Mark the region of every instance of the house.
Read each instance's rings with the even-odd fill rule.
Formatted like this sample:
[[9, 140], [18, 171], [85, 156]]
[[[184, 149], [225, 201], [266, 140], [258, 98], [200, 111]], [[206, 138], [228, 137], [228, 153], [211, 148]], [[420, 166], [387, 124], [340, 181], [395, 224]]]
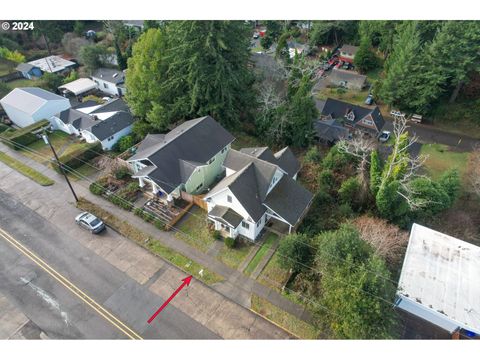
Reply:
[[124, 20], [122, 21], [125, 27], [134, 28], [140, 31], [142, 31], [144, 27], [144, 21], [142, 20]]
[[57, 88], [66, 96], [71, 95], [75, 96], [84, 95], [92, 90], [96, 89], [97, 85], [93, 80], [86, 78], [80, 78], [69, 83], [63, 85]]
[[111, 150], [112, 146], [122, 137], [130, 133], [134, 122], [134, 119], [130, 112], [122, 104], [111, 104], [117, 102], [123, 102], [123, 99], [114, 99], [102, 105], [97, 104], [87, 107], [81, 106], [68, 109], [61, 112], [51, 117], [50, 120], [53, 128], [59, 130], [82, 137], [89, 143], [100, 141], [104, 150]]
[[[314, 122], [314, 127], [316, 131], [316, 137], [330, 142], [329, 136], [341, 125], [351, 134], [355, 131], [359, 131], [376, 137], [380, 134], [385, 122], [377, 105], [372, 109], [359, 106], [334, 99], [328, 98], [323, 104], [319, 104], [320, 119]], [[325, 127], [329, 127], [331, 130], [325, 138], [324, 136]]]
[[55, 114], [70, 108], [70, 103], [68, 99], [40, 88], [32, 87], [25, 87], [23, 88], [16, 88], [0, 100], [1, 105], [12, 122], [19, 127], [25, 127], [41, 120], [48, 119]]
[[303, 55], [307, 55], [310, 50], [309, 46], [308, 44], [304, 44], [298, 43], [294, 41], [288, 41], [287, 44], [288, 49], [289, 53], [289, 57], [292, 59], [294, 58], [296, 54], [300, 55], [305, 54]]
[[410, 237], [398, 285], [395, 304], [402, 314], [411, 316], [427, 324], [431, 324], [432, 331], [441, 330], [449, 337], [479, 338], [480, 332], [480, 287], [478, 278], [480, 273], [480, 247], [474, 245], [423, 226], [414, 224], [411, 230]]
[[332, 145], [341, 140], [349, 138], [350, 134], [347, 128], [344, 127], [342, 123], [335, 119], [326, 119], [324, 120], [319, 120], [315, 121], [313, 125], [315, 133], [314, 137], [316, 141], [325, 143], [329, 145]]
[[339, 59], [345, 62], [352, 63], [353, 63], [354, 58], [359, 48], [357, 46], [347, 45], [343, 45], [339, 50], [340, 54], [339, 55]]
[[61, 74], [66, 73], [70, 71], [74, 68], [78, 66], [75, 62], [68, 60], [56, 55], [48, 56], [48, 57], [37, 59], [27, 63], [31, 65], [40, 68], [42, 72]]
[[125, 76], [124, 72], [115, 69], [105, 68], [98, 68], [91, 77], [96, 84], [97, 85], [97, 89], [109, 95], [116, 96], [121, 96], [125, 94], [125, 88], [124, 84], [125, 80]]
[[204, 198], [208, 208], [208, 221], [212, 223], [215, 229], [220, 231], [226, 236], [234, 238], [240, 235], [252, 241], [257, 239], [267, 223], [276, 221], [287, 227], [289, 232], [296, 228], [307, 212], [314, 196], [294, 180], [300, 168], [300, 164], [288, 147], [274, 154], [267, 148], [245, 148], [238, 151], [230, 149], [224, 163], [226, 175]]
[[362, 90], [366, 86], [367, 76], [359, 74], [353, 71], [351, 71], [334, 68], [328, 78], [329, 83], [334, 86], [343, 87], [348, 89], [357, 90]]
[[25, 63], [20, 63], [16, 68], [16, 70], [20, 72], [24, 78], [29, 79], [38, 78], [42, 76], [42, 72], [40, 68], [37, 66], [31, 64]]
[[140, 144], [135, 154], [127, 160], [131, 165], [134, 173], [132, 178], [138, 178], [140, 186], [149, 191], [160, 200], [167, 203], [172, 202], [174, 198], [179, 198], [182, 191], [191, 194], [199, 194], [208, 189], [222, 174], [224, 161], [234, 137], [210, 116], [186, 121], [166, 134], [149, 134]]

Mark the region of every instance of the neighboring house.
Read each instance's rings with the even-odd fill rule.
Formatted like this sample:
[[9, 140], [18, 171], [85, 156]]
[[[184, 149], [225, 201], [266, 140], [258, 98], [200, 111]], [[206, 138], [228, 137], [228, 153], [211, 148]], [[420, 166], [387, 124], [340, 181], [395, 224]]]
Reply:
[[340, 54], [339, 59], [345, 62], [352, 63], [353, 63], [354, 58], [359, 48], [357, 46], [347, 45], [343, 45], [339, 50]]
[[359, 74], [353, 71], [338, 69], [334, 68], [328, 78], [329, 83], [334, 86], [342, 87], [355, 90], [362, 90], [366, 86], [367, 76]]
[[294, 41], [290, 41], [286, 43], [288, 48], [289, 53], [289, 57], [292, 59], [294, 58], [296, 54], [300, 55], [305, 54], [303, 55], [307, 55], [310, 49], [308, 44], [304, 44], [298, 43]]
[[103, 68], [98, 68], [91, 77], [93, 81], [97, 84], [97, 89], [109, 95], [116, 96], [121, 96], [125, 94], [125, 86], [124, 84], [125, 80], [125, 76], [124, 72], [115, 69]]
[[74, 68], [78, 66], [75, 62], [68, 60], [56, 55], [52, 55], [44, 58], [37, 59], [28, 63], [33, 66], [40, 68], [42, 72], [61, 74], [66, 73], [70, 71]]
[[48, 119], [55, 114], [70, 108], [71, 105], [68, 99], [40, 88], [32, 87], [25, 87], [23, 88], [16, 88], [0, 100], [1, 105], [12, 122], [19, 127], [25, 127], [41, 120]]
[[29, 79], [38, 78], [42, 76], [42, 73], [41, 69], [37, 66], [31, 64], [25, 63], [20, 63], [16, 68], [16, 70], [20, 72], [24, 78]]
[[144, 27], [144, 21], [142, 20], [122, 20], [123, 24], [127, 27], [134, 28], [138, 30], [142, 31]]
[[[319, 109], [320, 117], [314, 124], [316, 135], [319, 139], [323, 139], [322, 134], [326, 126], [337, 129], [340, 124], [351, 133], [350, 134], [357, 130], [371, 135], [376, 137], [380, 134], [385, 123], [385, 122], [377, 105], [372, 109], [359, 106], [334, 99], [328, 98]], [[337, 120], [334, 122], [330, 121], [332, 120]], [[325, 140], [329, 140], [327, 137]]]
[[290, 232], [295, 229], [306, 214], [312, 202], [313, 195], [294, 180], [300, 168], [300, 164], [288, 147], [274, 154], [267, 148], [246, 148], [239, 151], [230, 149], [224, 163], [226, 177], [219, 182], [204, 198], [208, 207], [208, 220], [213, 224], [215, 229], [220, 231], [226, 236], [234, 238], [240, 235], [252, 241], [256, 240], [268, 222], [275, 220], [285, 224]]
[[349, 133], [348, 129], [344, 127], [342, 123], [341, 123], [335, 119], [327, 119], [325, 120], [318, 120], [314, 122], [314, 127], [315, 135], [314, 137], [316, 141], [323, 142], [329, 145], [333, 145], [340, 140], [349, 138], [350, 133]]
[[97, 84], [93, 80], [86, 78], [80, 78], [69, 83], [63, 85], [57, 88], [66, 96], [70, 95], [76, 96], [83, 95], [97, 88]]
[[[411, 231], [397, 290], [396, 308], [401, 310], [405, 313], [432, 325], [432, 333], [441, 329], [450, 336], [457, 337], [478, 338], [480, 334], [480, 287], [478, 278], [480, 273], [480, 247], [474, 245], [414, 223]], [[425, 334], [427, 337], [432, 334]]]
[[146, 189], [163, 201], [168, 203], [181, 196], [181, 190], [191, 194], [199, 194], [208, 189], [224, 172], [223, 163], [234, 137], [211, 117], [207, 116], [186, 121], [166, 134], [149, 134], [140, 144], [134, 156], [127, 160], [131, 165], [134, 173], [132, 178], [138, 178], [140, 186]]
[[100, 141], [104, 150], [110, 150], [115, 143], [122, 137], [129, 134], [131, 132], [134, 119], [130, 112], [124, 108], [122, 104], [110, 104], [116, 102], [124, 102], [120, 99], [114, 99], [105, 104], [101, 105], [90, 104], [88, 107], [80, 106], [63, 111], [50, 118], [53, 128], [82, 137], [89, 143]]

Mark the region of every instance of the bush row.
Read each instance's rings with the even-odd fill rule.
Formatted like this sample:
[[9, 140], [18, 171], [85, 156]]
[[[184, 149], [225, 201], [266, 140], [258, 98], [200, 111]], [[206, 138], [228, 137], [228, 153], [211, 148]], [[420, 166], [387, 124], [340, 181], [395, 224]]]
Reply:
[[[89, 161], [97, 156], [102, 152], [102, 147], [100, 142], [96, 142], [94, 143], [82, 143], [78, 146], [74, 147], [69, 151], [68, 150], [63, 154], [59, 158], [60, 162], [67, 168], [75, 169], [83, 165]], [[56, 163], [52, 166], [57, 172], [61, 171]]]

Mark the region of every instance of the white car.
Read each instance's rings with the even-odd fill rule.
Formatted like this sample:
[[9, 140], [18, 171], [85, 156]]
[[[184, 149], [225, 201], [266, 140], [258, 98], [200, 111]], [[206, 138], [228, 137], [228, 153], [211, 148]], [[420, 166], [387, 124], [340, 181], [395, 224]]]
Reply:
[[391, 132], [389, 131], [381, 131], [383, 132], [379, 135], [378, 140], [381, 142], [387, 142], [389, 139], [391, 135]]
[[82, 227], [92, 232], [93, 234], [97, 234], [106, 229], [106, 227], [104, 223], [98, 218], [92, 214], [91, 214], [87, 212], [84, 212], [80, 214], [75, 218], [76, 223]]

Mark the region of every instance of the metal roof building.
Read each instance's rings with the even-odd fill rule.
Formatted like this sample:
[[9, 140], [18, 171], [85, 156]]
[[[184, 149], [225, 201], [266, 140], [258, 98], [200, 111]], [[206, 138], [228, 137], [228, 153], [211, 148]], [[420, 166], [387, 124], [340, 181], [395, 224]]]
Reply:
[[472, 336], [480, 334], [480, 247], [474, 245], [414, 223], [412, 228], [397, 291], [397, 307], [445, 330], [452, 334], [462, 329], [470, 332]]

